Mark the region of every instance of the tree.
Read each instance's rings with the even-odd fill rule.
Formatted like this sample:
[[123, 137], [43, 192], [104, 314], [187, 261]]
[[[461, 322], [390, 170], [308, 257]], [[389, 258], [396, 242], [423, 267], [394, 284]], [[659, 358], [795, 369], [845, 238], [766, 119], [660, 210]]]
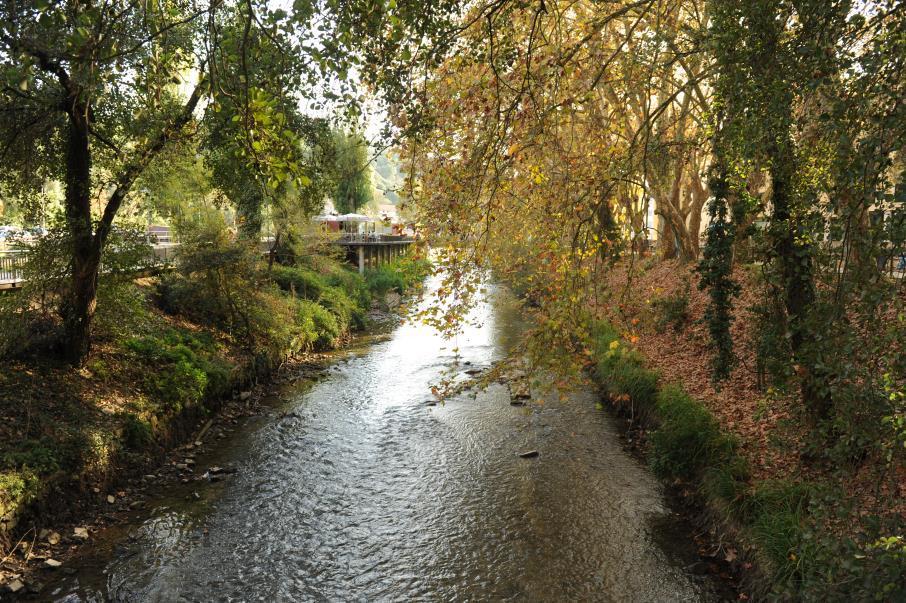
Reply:
[[[710, 41], [718, 70], [715, 86], [720, 107], [721, 161], [736, 225], [749, 223], [753, 207], [761, 207], [767, 220], [762, 252], [772, 298], [777, 300], [782, 313], [776, 317], [789, 343], [790, 360], [797, 374], [802, 400], [816, 421], [831, 419], [835, 389], [848, 380], [840, 377], [852, 372], [836, 357], [843, 338], [853, 335], [854, 311], [867, 296], [875, 300], [861, 320], [883, 308], [878, 266], [883, 263], [883, 226], [872, 226], [867, 219], [871, 211], [896, 212], [896, 201], [890, 198], [897, 175], [891, 164], [901, 148], [906, 124], [901, 101], [904, 83], [902, 42], [906, 16], [902, 3], [868, 3], [856, 11], [849, 1], [809, 1], [761, 0], [757, 2], [712, 2], [713, 24]], [[765, 175], [769, 187], [763, 204], [749, 202], [749, 184]], [[712, 306], [712, 315], [725, 326], [711, 332], [726, 342], [729, 307]], [[727, 238], [736, 234], [725, 228], [722, 236], [709, 239], [709, 248], [725, 247]], [[725, 281], [706, 283], [710, 288], [731, 286]]]
[[334, 149], [334, 168], [336, 187], [333, 196], [335, 209], [342, 214], [355, 212], [372, 201], [374, 197], [370, 151], [367, 141], [359, 133], [336, 130], [333, 135]]
[[[560, 330], [565, 342], [572, 341], [571, 327], [579, 322], [583, 309], [575, 300], [587, 298], [617, 254], [642, 250], [641, 241], [656, 229], [667, 254], [689, 261], [697, 257], [702, 208], [710, 193], [705, 179], [711, 155], [702, 147], [707, 136], [710, 95], [706, 80], [710, 62], [701, 42], [706, 26], [701, 0], [661, 2], [497, 3], [477, 6], [464, 17], [459, 46], [428, 76], [424, 92], [430, 108], [422, 121], [432, 128], [406, 142], [404, 160], [425, 230], [449, 250], [450, 278], [462, 279], [477, 266], [490, 267], [536, 303], [547, 327]], [[657, 227], [646, 220], [652, 202], [661, 221]], [[408, 124], [408, 114], [397, 118]]]
[[[233, 112], [229, 125], [236, 147], [244, 149], [233, 157], [245, 159], [273, 190], [287, 182], [305, 185], [303, 169], [297, 171], [298, 135], [284, 125], [289, 97], [312, 96], [322, 80], [344, 81], [354, 66], [403, 101], [401, 67], [388, 59], [410, 30], [421, 41], [438, 34], [447, 17], [457, 9], [454, 2], [395, 2], [390, 5], [296, 2], [291, 13], [263, 2], [218, 0], [163, 1], [155, 3], [40, 0], [32, 3], [7, 3], [0, 7], [0, 158], [4, 165], [4, 190], [35, 191], [46, 178], [64, 181], [66, 226], [70, 256], [71, 286], [60, 302], [66, 355], [75, 363], [83, 361], [90, 349], [90, 327], [96, 304], [98, 273], [114, 220], [143, 171], [170, 143], [196, 134], [200, 108], [218, 109], [231, 100]], [[333, 95], [358, 112], [349, 84]], [[280, 59], [256, 62], [265, 38], [274, 48], [259, 55]], [[388, 42], [375, 46], [369, 35], [388, 36]], [[91, 207], [96, 198], [104, 205], [96, 216]], [[377, 52], [368, 54], [357, 51], [371, 44]]]

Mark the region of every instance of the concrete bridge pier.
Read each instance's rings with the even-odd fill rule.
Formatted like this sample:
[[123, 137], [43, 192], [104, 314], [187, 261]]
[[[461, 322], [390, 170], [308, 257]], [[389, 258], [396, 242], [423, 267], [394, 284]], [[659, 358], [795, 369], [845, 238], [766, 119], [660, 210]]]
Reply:
[[405, 254], [407, 247], [413, 242], [409, 240], [402, 240], [400, 241], [389, 241], [354, 243], [340, 243], [347, 246], [348, 251], [347, 255], [348, 259], [357, 265], [360, 274], [364, 274], [366, 268], [375, 268], [381, 265], [391, 262]]

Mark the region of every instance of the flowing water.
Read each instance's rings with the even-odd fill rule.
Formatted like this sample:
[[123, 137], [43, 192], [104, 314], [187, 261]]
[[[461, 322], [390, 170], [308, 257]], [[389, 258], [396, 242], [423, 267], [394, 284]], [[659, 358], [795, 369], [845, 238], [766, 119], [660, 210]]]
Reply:
[[[407, 324], [396, 328], [389, 337], [337, 362], [322, 381], [291, 385], [282, 392], [283, 406], [251, 423], [197, 460], [202, 471], [205, 465], [231, 466], [239, 470], [222, 482], [174, 486], [158, 494], [150, 508], [131, 523], [108, 530], [73, 564], [79, 572], [44, 591], [51, 599], [69, 601], [400, 601], [509, 600], [692, 601], [716, 599], [714, 584], [683, 571], [691, 560], [688, 534], [671, 528], [677, 519], [667, 507], [659, 485], [642, 464], [622, 449], [614, 420], [596, 408], [593, 392], [578, 391], [567, 400], [513, 408], [506, 385], [496, 384], [429, 407], [430, 387], [447, 371], [487, 366], [505, 355], [520, 326], [514, 306], [499, 292], [475, 310], [477, 322], [454, 341], [444, 341], [425, 325]], [[519, 458], [520, 451], [538, 450], [537, 458]]]

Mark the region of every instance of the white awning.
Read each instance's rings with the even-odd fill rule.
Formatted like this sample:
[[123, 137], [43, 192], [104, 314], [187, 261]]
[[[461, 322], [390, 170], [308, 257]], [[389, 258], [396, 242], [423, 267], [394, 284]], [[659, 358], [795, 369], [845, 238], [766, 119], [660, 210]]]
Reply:
[[352, 222], [373, 222], [376, 221], [372, 218], [362, 214], [350, 213], [339, 216], [339, 221]]

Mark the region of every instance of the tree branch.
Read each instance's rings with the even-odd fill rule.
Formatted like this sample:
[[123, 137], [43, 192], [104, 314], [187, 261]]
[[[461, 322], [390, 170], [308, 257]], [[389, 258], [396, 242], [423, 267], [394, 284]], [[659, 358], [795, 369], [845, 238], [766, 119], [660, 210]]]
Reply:
[[[116, 187], [105, 208], [94, 238], [94, 243], [98, 249], [102, 248], [110, 232], [116, 214], [135, 181], [150, 162], [174, 136], [178, 134], [192, 119], [193, 114], [207, 86], [207, 79], [204, 75], [201, 78], [181, 111], [144, 149], [125, 166], [116, 181]], [[203, 65], [199, 72], [205, 73]]]

